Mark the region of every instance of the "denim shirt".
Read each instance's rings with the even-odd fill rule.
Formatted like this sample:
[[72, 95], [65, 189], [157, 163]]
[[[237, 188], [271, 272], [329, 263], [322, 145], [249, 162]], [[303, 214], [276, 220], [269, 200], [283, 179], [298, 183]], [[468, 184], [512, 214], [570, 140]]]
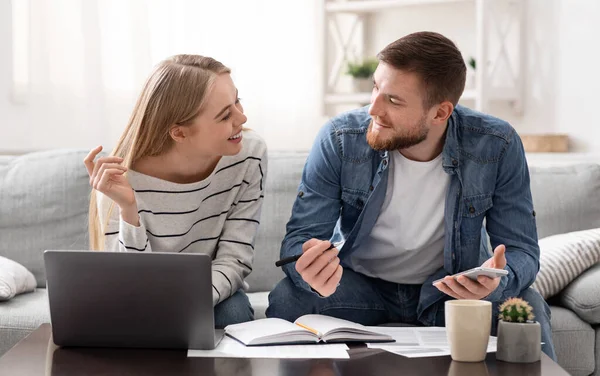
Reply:
[[[500, 301], [518, 294], [532, 284], [539, 269], [539, 251], [534, 209], [530, 189], [529, 172], [521, 140], [513, 128], [507, 122], [458, 105], [449, 119], [442, 156], [443, 169], [451, 178], [445, 201], [444, 228], [445, 232], [444, 265], [422, 285], [417, 312], [419, 320], [426, 325], [433, 325], [440, 305], [434, 303], [450, 299], [431, 284], [433, 280], [478, 266], [491, 256], [488, 239], [493, 248], [501, 244], [505, 244], [508, 275], [502, 278], [499, 287], [485, 299], [491, 301]], [[339, 254], [342, 266], [347, 267], [350, 254], [355, 251], [370, 233], [377, 219], [386, 194], [388, 173], [389, 152], [373, 150], [366, 141], [366, 133], [371, 120], [367, 106], [339, 115], [328, 122], [319, 132], [307, 159], [281, 250], [281, 258], [302, 253], [302, 244], [312, 238], [344, 241]], [[311, 291], [310, 287], [295, 269], [295, 263], [284, 266], [285, 274], [299, 287]]]

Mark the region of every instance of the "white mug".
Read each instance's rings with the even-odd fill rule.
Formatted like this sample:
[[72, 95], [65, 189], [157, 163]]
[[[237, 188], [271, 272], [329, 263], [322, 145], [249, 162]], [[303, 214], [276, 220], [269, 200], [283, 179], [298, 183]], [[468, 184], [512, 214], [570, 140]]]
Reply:
[[492, 313], [492, 306], [491, 302], [480, 300], [450, 300], [445, 302], [445, 322], [447, 335], [451, 353], [451, 358], [456, 361], [469, 362], [479, 362], [484, 360], [486, 356], [491, 327]]

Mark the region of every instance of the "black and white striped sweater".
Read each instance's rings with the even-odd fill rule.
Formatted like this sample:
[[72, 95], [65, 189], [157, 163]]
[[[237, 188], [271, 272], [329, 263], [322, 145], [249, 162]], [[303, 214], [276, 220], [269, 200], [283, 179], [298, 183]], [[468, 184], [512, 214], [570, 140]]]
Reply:
[[[212, 258], [213, 306], [232, 295], [241, 287], [247, 288], [244, 280], [252, 270], [255, 237], [258, 229], [267, 169], [266, 144], [254, 131], [245, 131], [242, 149], [237, 155], [222, 157], [211, 175], [202, 181], [188, 184], [177, 184], [129, 170], [127, 177], [134, 190], [140, 218], [140, 227], [135, 227], [120, 219], [119, 208], [115, 204], [105, 232], [105, 249], [114, 251], [175, 252], [202, 253], [209, 254]], [[111, 200], [98, 192], [100, 222], [104, 228]]]

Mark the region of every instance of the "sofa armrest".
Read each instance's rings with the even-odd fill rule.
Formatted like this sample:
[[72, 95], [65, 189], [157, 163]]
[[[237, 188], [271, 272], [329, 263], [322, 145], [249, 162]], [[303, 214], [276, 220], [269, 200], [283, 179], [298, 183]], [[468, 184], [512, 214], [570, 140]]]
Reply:
[[600, 264], [597, 264], [584, 272], [565, 288], [559, 295], [560, 304], [576, 313], [581, 318], [590, 324], [600, 324]]

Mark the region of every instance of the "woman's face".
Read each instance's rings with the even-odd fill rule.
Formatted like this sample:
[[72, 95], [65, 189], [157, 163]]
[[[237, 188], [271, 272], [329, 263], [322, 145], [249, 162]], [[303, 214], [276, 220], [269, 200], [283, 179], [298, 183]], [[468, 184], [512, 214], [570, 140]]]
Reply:
[[238, 97], [238, 92], [229, 74], [224, 73], [217, 76], [207, 98], [204, 109], [188, 126], [178, 126], [186, 136], [178, 147], [183, 148], [186, 155], [208, 157], [231, 155], [237, 154], [242, 149], [242, 126], [247, 120]]

